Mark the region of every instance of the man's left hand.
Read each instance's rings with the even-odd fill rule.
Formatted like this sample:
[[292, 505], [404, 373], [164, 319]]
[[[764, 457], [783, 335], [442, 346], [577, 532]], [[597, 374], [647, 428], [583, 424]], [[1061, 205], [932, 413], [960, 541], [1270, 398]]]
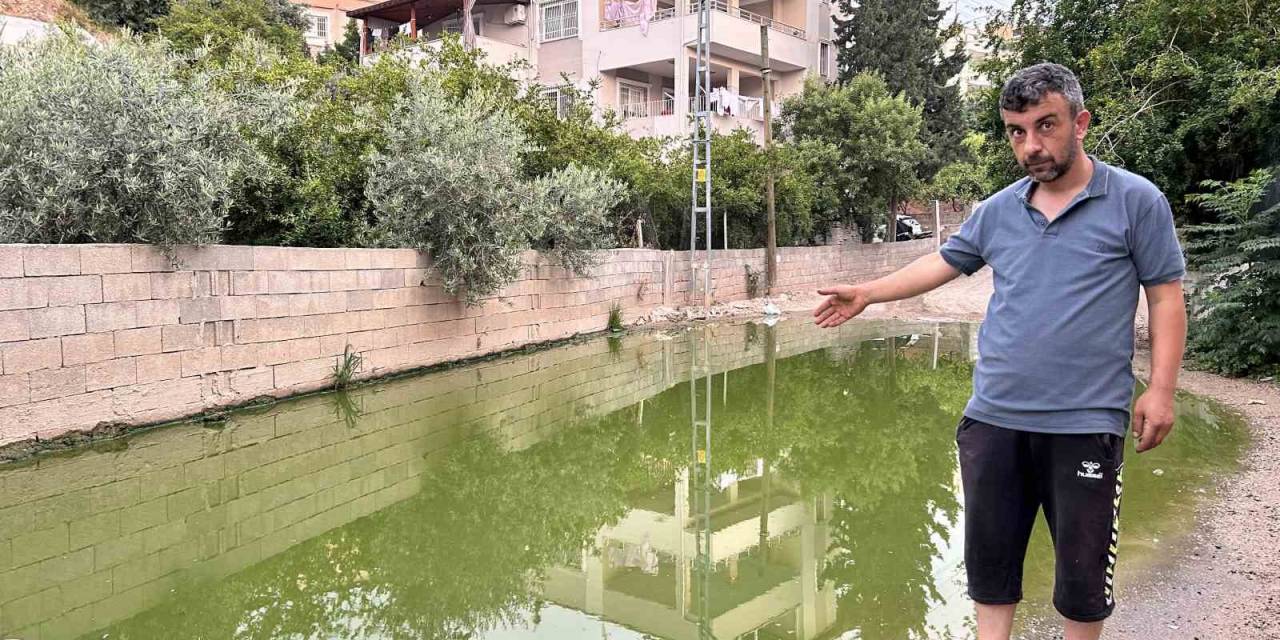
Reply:
[[1148, 388], [1135, 403], [1132, 428], [1136, 443], [1136, 452], [1141, 453], [1160, 445], [1170, 432], [1174, 423], [1174, 395], [1172, 389], [1168, 390], [1153, 388]]

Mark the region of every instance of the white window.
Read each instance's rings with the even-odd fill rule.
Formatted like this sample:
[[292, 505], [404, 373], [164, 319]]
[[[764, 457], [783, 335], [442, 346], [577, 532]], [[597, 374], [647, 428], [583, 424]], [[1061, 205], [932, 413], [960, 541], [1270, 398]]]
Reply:
[[579, 33], [578, 20], [578, 5], [577, 0], [554, 0], [541, 5], [540, 21], [541, 27], [541, 41], [547, 41], [575, 37]]
[[[446, 33], [451, 33], [462, 34], [462, 24], [460, 12], [442, 22], [442, 31]], [[474, 31], [477, 36], [481, 36], [481, 25], [483, 22], [483, 12], [474, 12], [472, 15], [472, 20]]]
[[830, 43], [822, 42], [820, 45], [819, 68], [819, 72], [822, 77], [829, 79], [832, 77], [831, 68], [831, 50]]
[[551, 88], [543, 91], [542, 94], [549, 104], [556, 109], [557, 117], [564, 118], [570, 113], [573, 105], [573, 94], [560, 88]]
[[311, 14], [307, 15], [308, 22], [306, 36], [314, 38], [327, 39], [328, 33], [329, 18], [326, 16]]
[[649, 86], [619, 79], [618, 94], [618, 100], [619, 110], [623, 118], [641, 118], [650, 116], [648, 100]]

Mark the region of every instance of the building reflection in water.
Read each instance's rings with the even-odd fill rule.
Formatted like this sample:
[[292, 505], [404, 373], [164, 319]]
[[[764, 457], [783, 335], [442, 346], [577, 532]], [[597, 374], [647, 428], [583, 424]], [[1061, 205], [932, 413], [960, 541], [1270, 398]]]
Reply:
[[[543, 594], [552, 601], [652, 635], [675, 640], [718, 638], [815, 638], [833, 626], [837, 617], [835, 584], [820, 577], [829, 545], [827, 522], [832, 500], [826, 492], [809, 498], [775, 469], [769, 457], [757, 458], [754, 471], [726, 471], [715, 467], [712, 406], [713, 378], [708, 346], [710, 326], [687, 331], [690, 354], [690, 446], [688, 462], [671, 485], [641, 497], [619, 523], [599, 529], [594, 546], [584, 551], [580, 563], [549, 570]], [[775, 327], [761, 327], [765, 357], [765, 409], [763, 438], [767, 443], [773, 424], [777, 350]]]

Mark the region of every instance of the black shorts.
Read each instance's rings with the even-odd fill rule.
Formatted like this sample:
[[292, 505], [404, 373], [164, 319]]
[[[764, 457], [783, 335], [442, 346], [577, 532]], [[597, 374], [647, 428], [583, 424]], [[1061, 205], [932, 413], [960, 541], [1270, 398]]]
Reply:
[[1012, 604], [1021, 601], [1023, 562], [1036, 514], [1042, 506], [1055, 549], [1054, 607], [1066, 618], [1086, 623], [1105, 619], [1114, 609], [1113, 578], [1117, 552], [1119, 508], [1122, 488], [1123, 438], [1112, 434], [1045, 434], [1002, 428], [965, 417], [958, 424], [957, 435], [965, 505], [965, 556], [969, 597], [982, 604]]

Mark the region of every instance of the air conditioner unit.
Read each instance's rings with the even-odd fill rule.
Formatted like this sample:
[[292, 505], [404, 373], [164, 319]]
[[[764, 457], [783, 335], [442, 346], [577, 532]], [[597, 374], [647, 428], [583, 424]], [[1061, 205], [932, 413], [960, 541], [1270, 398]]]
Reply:
[[527, 5], [516, 4], [509, 7], [504, 14], [504, 23], [508, 25], [516, 25], [525, 24], [527, 19]]

